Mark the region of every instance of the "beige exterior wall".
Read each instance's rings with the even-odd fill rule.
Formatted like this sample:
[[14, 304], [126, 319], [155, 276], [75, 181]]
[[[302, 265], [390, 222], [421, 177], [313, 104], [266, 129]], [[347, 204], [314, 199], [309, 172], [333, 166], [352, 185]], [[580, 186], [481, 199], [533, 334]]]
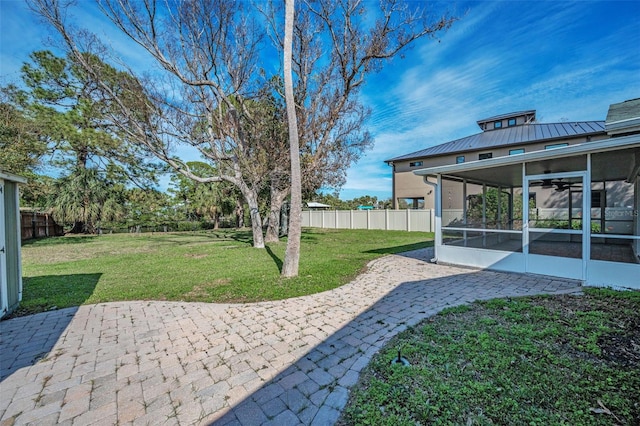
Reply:
[[[421, 198], [425, 200], [424, 209], [431, 209], [435, 207], [432, 187], [425, 184], [421, 176], [417, 176], [413, 172], [420, 169], [446, 165], [455, 164], [457, 156], [464, 155], [465, 162], [478, 161], [479, 154], [491, 152], [493, 158], [508, 156], [510, 150], [524, 148], [526, 153], [543, 150], [545, 146], [566, 143], [572, 145], [587, 142], [587, 137], [550, 140], [532, 144], [513, 145], [482, 150], [471, 151], [433, 157], [419, 158], [394, 163], [394, 208], [398, 208], [398, 200], [402, 199]], [[453, 191], [451, 199], [462, 200], [462, 194], [453, 189], [443, 185], [443, 191]], [[608, 138], [607, 134], [593, 137], [588, 141], [594, 141]], [[414, 163], [422, 160], [422, 165], [410, 167], [410, 163]]]

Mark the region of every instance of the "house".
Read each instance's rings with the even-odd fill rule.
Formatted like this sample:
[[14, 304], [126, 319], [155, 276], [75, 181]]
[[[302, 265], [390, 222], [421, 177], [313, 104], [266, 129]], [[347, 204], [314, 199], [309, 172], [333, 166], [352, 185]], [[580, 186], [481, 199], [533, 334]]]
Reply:
[[18, 184], [26, 184], [26, 179], [0, 170], [0, 318], [7, 316], [15, 310], [22, 298], [21, 244], [19, 199]]
[[581, 280], [586, 285], [640, 288], [640, 185], [638, 175], [640, 167], [640, 98], [611, 105], [605, 121], [570, 122], [548, 124], [536, 123], [534, 110], [522, 111], [478, 120], [481, 133], [388, 160], [394, 169], [394, 201], [415, 200], [435, 210], [436, 222], [435, 254], [438, 262], [509, 271], [549, 275]]
[[[435, 205], [434, 194], [430, 187], [425, 187], [422, 178], [413, 172], [420, 169], [451, 164], [460, 164], [474, 161], [514, 155], [572, 145], [609, 138], [605, 130], [605, 121], [568, 122], [546, 124], [537, 122], [535, 109], [496, 116], [476, 121], [482, 132], [385, 161], [393, 167], [393, 197], [394, 209], [403, 207], [433, 209]], [[462, 208], [460, 194], [450, 193], [457, 188], [446, 188], [447, 202], [452, 204], [448, 208]]]

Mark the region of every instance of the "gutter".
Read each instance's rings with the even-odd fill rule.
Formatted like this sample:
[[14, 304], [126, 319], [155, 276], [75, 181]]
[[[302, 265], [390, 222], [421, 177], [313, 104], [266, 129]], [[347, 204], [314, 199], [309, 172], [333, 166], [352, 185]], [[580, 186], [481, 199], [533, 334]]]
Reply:
[[[432, 187], [433, 188], [434, 196], [434, 208], [437, 212], [436, 206], [439, 201], [438, 198], [437, 183], [431, 182], [428, 180], [428, 176], [424, 175], [423, 178], [424, 183]], [[434, 255], [436, 256], [431, 259], [430, 258], [430, 263], [437, 263], [438, 259], [437, 260], [437, 255], [435, 251], [435, 243], [434, 245]]]

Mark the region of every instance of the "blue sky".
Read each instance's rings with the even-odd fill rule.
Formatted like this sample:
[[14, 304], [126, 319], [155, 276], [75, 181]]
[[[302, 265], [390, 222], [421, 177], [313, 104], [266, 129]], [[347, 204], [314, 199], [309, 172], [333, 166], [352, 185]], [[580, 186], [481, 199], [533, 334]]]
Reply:
[[[475, 120], [513, 111], [536, 109], [538, 119], [544, 122], [604, 120], [609, 104], [640, 97], [640, 1], [483, 1], [447, 3], [461, 19], [447, 32], [442, 34], [439, 40], [423, 39], [401, 58], [397, 58], [380, 73], [369, 79], [362, 93], [362, 99], [373, 110], [368, 126], [375, 139], [375, 146], [349, 169], [347, 181], [340, 194], [344, 200], [368, 194], [383, 199], [391, 197], [391, 169], [384, 160], [479, 132]], [[47, 30], [30, 13], [22, 1], [0, 0], [0, 85], [19, 78], [19, 67], [33, 50], [47, 48]], [[81, 17], [86, 26], [103, 30], [102, 36], [123, 53], [123, 59], [129, 63], [144, 66], [145, 58], [127, 45], [125, 40], [101, 24], [98, 16], [86, 7]]]

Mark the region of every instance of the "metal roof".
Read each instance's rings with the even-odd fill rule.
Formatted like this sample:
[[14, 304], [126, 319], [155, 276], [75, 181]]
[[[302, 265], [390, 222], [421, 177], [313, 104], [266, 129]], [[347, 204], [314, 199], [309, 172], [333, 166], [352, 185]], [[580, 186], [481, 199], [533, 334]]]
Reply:
[[528, 124], [488, 131], [483, 132], [407, 154], [387, 160], [388, 163], [398, 161], [472, 151], [485, 150], [506, 146], [529, 144], [558, 139], [601, 133], [605, 130], [604, 121], [588, 121], [584, 122], [569, 122], [545, 124]]
[[[445, 175], [455, 175], [464, 172], [483, 170], [511, 165], [543, 160], [553, 158], [565, 158], [578, 155], [595, 152], [599, 153], [624, 149], [629, 148], [640, 147], [640, 134], [632, 135], [606, 139], [591, 142], [572, 145], [551, 150], [536, 151], [517, 155], [499, 157], [457, 164], [430, 167], [416, 170], [413, 173], [420, 176], [432, 176], [440, 174]], [[637, 176], [640, 170], [634, 168], [628, 177], [630, 181]]]

